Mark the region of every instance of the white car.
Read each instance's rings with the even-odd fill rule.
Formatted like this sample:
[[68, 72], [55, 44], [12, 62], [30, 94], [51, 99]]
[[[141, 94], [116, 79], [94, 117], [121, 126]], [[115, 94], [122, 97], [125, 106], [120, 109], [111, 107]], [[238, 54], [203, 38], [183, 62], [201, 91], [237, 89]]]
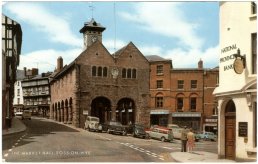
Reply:
[[100, 123], [99, 122], [99, 118], [91, 116], [87, 116], [84, 127], [85, 131], [87, 129], [90, 131], [97, 131], [102, 132], [102, 127]]

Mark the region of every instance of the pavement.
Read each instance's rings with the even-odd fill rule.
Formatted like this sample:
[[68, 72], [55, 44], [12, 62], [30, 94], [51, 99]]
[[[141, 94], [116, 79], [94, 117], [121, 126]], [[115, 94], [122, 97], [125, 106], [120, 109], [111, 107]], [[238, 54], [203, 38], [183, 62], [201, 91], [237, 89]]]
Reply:
[[[194, 151], [192, 152], [173, 152], [170, 154], [173, 159], [178, 162], [185, 163], [205, 162], [226, 163], [236, 163], [236, 161], [224, 159], [218, 159], [218, 154], [208, 152], [200, 151]], [[20, 119], [14, 117], [12, 120], [12, 127], [7, 130], [6, 129], [2, 131], [2, 135], [4, 136], [22, 132], [26, 130], [26, 127]], [[62, 125], [66, 125], [70, 127], [70, 125], [64, 124]]]
[[26, 127], [21, 120], [15, 117], [13, 117], [12, 120], [11, 124], [11, 128], [5, 129], [2, 130], [2, 135], [5, 136], [13, 134], [22, 132], [26, 130]]

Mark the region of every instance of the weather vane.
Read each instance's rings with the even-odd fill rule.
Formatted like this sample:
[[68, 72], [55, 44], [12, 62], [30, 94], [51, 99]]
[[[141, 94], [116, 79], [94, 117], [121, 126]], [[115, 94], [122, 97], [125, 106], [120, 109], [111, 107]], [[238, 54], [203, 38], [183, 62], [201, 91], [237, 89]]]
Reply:
[[95, 8], [96, 7], [94, 7], [92, 2], [91, 1], [89, 7], [92, 13], [92, 19], [93, 17], [93, 12]]

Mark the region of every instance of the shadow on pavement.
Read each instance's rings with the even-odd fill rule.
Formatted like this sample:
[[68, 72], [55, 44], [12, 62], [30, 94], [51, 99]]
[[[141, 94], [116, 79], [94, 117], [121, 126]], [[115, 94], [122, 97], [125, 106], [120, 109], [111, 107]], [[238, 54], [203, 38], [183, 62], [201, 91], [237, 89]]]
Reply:
[[[33, 137], [37, 136], [52, 135], [56, 134], [56, 132], [78, 132], [80, 131], [71, 128], [64, 125], [59, 124], [54, 122], [51, 122], [45, 119], [38, 118], [34, 119], [33, 118], [30, 120], [23, 120], [23, 123], [26, 125], [27, 129], [25, 132], [2, 139], [2, 150], [4, 150], [11, 149], [13, 145], [14, 145], [17, 147], [20, 146], [31, 143], [36, 141], [33, 141]], [[14, 144], [17, 142], [18, 141], [18, 143], [17, 145]], [[21, 139], [20, 138], [22, 137], [22, 139]]]

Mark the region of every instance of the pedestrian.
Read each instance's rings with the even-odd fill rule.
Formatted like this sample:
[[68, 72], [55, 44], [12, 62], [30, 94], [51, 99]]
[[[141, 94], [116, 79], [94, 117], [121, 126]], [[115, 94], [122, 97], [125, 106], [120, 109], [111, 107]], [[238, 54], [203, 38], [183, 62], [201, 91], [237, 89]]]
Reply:
[[190, 130], [187, 134], [187, 142], [188, 152], [192, 152], [194, 147], [195, 141], [195, 136], [191, 127]]
[[185, 125], [183, 131], [182, 129], [181, 138], [181, 145], [182, 143], [181, 148], [181, 152], [186, 152], [187, 137], [187, 129], [185, 128], [187, 128]]

